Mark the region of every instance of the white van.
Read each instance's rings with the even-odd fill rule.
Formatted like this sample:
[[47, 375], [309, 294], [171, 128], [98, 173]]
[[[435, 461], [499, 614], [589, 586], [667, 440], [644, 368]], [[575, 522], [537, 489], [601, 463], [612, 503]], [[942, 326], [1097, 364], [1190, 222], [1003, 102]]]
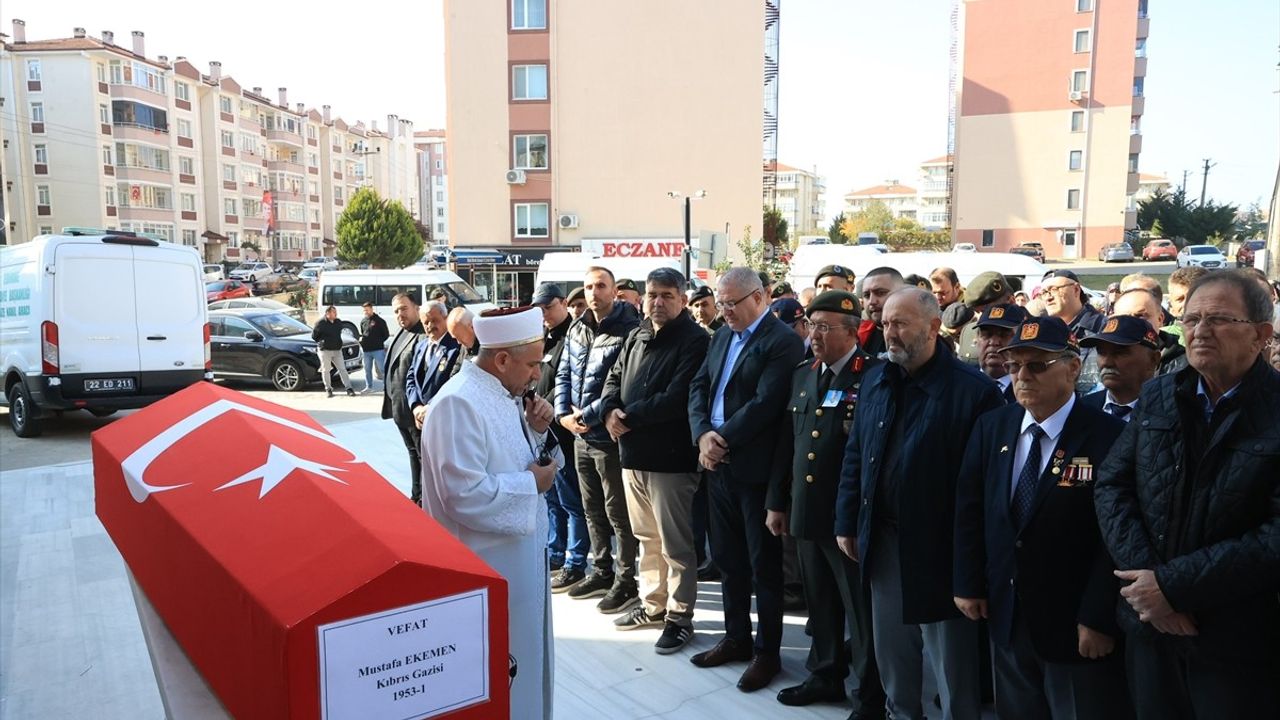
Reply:
[[[646, 278], [651, 271], [660, 267], [668, 267], [683, 272], [683, 259], [667, 257], [603, 257], [596, 253], [576, 251], [546, 253], [539, 265], [535, 278], [535, 287], [545, 282], [556, 283], [566, 294], [584, 284], [586, 272], [589, 267], [598, 266], [608, 268], [616, 279], [632, 279], [642, 290]], [[707, 283], [696, 277], [689, 280], [692, 286], [697, 287]]]
[[869, 245], [831, 245], [827, 246], [802, 246], [797, 249], [790, 264], [787, 278], [794, 288], [813, 287], [818, 270], [827, 265], [839, 264], [852, 269], [860, 279], [870, 270], [882, 266], [895, 268], [904, 276], [914, 273], [926, 277], [937, 267], [949, 267], [955, 270], [962, 284], [967, 284], [981, 272], [996, 271], [1006, 275], [1022, 278], [1027, 289], [1039, 282], [1048, 268], [1031, 257], [1007, 253], [931, 252], [884, 253]]
[[476, 314], [498, 307], [486, 300], [456, 274], [446, 270], [430, 270], [417, 266], [402, 269], [334, 270], [322, 272], [319, 281], [318, 307], [322, 310], [330, 305], [336, 306], [339, 319], [357, 327], [363, 318], [362, 305], [372, 301], [375, 311], [394, 327], [391, 311], [391, 301], [398, 293], [407, 293], [419, 304], [441, 291], [446, 295], [446, 304], [450, 309], [464, 305]]
[[76, 230], [67, 234], [40, 236], [30, 242], [0, 249], [0, 357], [3, 361], [5, 398], [13, 431], [22, 438], [40, 435], [43, 419], [51, 412], [82, 409], [103, 417], [119, 409], [140, 407], [211, 376], [207, 316], [201, 259], [194, 249], [125, 232]]

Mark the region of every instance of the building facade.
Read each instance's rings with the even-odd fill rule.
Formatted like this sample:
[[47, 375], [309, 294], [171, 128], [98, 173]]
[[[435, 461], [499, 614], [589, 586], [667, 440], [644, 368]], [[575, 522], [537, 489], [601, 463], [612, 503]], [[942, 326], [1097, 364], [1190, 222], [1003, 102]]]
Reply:
[[889, 209], [895, 219], [903, 218], [915, 220], [918, 213], [917, 188], [901, 184], [896, 180], [889, 180], [884, 184], [853, 191], [845, 195], [845, 205], [844, 212], [846, 217], [865, 210], [874, 202], [881, 202]]
[[542, 252], [576, 249], [601, 238], [678, 238], [684, 235], [683, 198], [703, 189], [707, 196], [692, 203], [692, 235], [696, 239], [702, 231], [727, 232], [731, 250], [749, 226], [759, 238], [762, 189], [761, 159], [764, 33], [764, 3], [727, 0], [686, 3], [667, 0], [635, 5], [547, 0], [445, 1], [449, 237], [454, 247], [481, 246], [521, 255], [525, 264], [498, 269], [492, 290], [473, 282], [494, 300], [522, 299], [532, 294], [533, 266]]
[[368, 183], [412, 210], [417, 204], [417, 164], [411, 123], [396, 118], [391, 133], [374, 133], [372, 156], [382, 158], [365, 177], [364, 127], [352, 128], [298, 102], [290, 106], [287, 88], [278, 88], [272, 99], [261, 87], [244, 88], [214, 60], [204, 74], [185, 58], [147, 57], [143, 32], [133, 31], [129, 48], [117, 44], [111, 30], [96, 38], [77, 27], [70, 38], [28, 41], [24, 22], [15, 19], [12, 36], [0, 56], [0, 91], [7, 111], [1, 115], [5, 221], [8, 242], [15, 243], [72, 226], [144, 232], [196, 248], [207, 262], [233, 262], [256, 256], [275, 262], [299, 262], [311, 256], [334, 254], [335, 223], [351, 193]]
[[955, 147], [954, 240], [1000, 251], [1028, 241], [1042, 242], [1049, 257], [1091, 257], [1104, 245], [1124, 240], [1125, 230], [1137, 225], [1132, 196], [1139, 190], [1138, 165], [1148, 31], [1147, 0], [1056, 0], [1034, 3], [1011, 0], [966, 0], [963, 5], [963, 64]]
[[788, 232], [793, 238], [802, 235], [826, 234], [827, 222], [824, 195], [826, 189], [825, 180], [816, 170], [807, 171], [781, 163], [773, 163], [775, 183], [774, 193], [775, 205], [788, 224]]
[[415, 133], [415, 142], [418, 149], [418, 161], [419, 205], [424, 210], [422, 222], [430, 228], [433, 244], [450, 244], [448, 201], [448, 177], [446, 155], [446, 135], [444, 130], [429, 130]]

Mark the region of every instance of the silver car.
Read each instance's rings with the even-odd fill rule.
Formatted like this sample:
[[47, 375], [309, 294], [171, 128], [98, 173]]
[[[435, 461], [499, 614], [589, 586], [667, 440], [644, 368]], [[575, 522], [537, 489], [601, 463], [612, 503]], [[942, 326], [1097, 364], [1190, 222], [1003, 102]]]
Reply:
[[1134, 259], [1134, 254], [1131, 246], [1127, 243], [1114, 243], [1103, 246], [1099, 253], [1099, 260], [1103, 262], [1132, 262]]

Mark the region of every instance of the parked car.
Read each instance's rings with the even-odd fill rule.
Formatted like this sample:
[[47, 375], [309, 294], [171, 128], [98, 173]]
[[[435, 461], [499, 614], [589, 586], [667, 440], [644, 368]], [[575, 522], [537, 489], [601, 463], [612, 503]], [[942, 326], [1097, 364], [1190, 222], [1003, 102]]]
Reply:
[[1197, 266], [1209, 269], [1222, 268], [1226, 266], [1226, 257], [1217, 247], [1210, 245], [1191, 245], [1183, 248], [1177, 257], [1177, 266], [1180, 268], [1184, 267]]
[[274, 272], [273, 268], [267, 262], [255, 261], [243, 263], [231, 271], [229, 275], [230, 278], [247, 282], [251, 284]]
[[204, 282], [212, 282], [225, 279], [225, 268], [220, 264], [205, 264], [203, 267]]
[[317, 284], [321, 273], [321, 269], [314, 267], [304, 267], [298, 275], [298, 280], [310, 286]]
[[280, 294], [293, 291], [304, 285], [295, 274], [287, 272], [274, 272], [253, 285], [254, 295]]
[[1256, 251], [1262, 249], [1265, 244], [1265, 240], [1246, 240], [1239, 248], [1236, 255], [1236, 267], [1253, 267], [1255, 256]]
[[268, 310], [281, 313], [300, 321], [305, 322], [305, 314], [303, 309], [267, 298], [254, 298], [249, 297], [233, 299], [222, 300], [209, 303], [208, 307], [209, 311], [220, 310], [240, 310], [253, 309]]
[[1178, 257], [1178, 249], [1172, 240], [1162, 239], [1152, 239], [1144, 247], [1142, 251], [1143, 261], [1172, 260], [1176, 261]]
[[1033, 247], [1019, 246], [1008, 249], [1008, 253], [1030, 257], [1042, 263], [1044, 262], [1044, 257], [1043, 250]]
[[39, 437], [48, 418], [65, 411], [84, 410], [102, 418], [122, 409], [143, 407], [206, 378], [207, 310], [201, 299], [203, 263], [193, 248], [148, 238], [132, 232], [69, 228], [63, 232], [0, 248], [0, 274], [5, 294], [0, 329], [4, 400], [13, 432], [21, 438]]
[[[300, 391], [306, 384], [320, 379], [320, 365], [316, 342], [311, 339], [311, 327], [276, 310], [217, 310], [209, 313], [212, 368], [215, 377], [268, 379], [278, 391]], [[359, 345], [354, 338], [345, 338], [342, 354], [344, 365], [349, 371], [359, 368], [361, 362]]]
[[305, 261], [302, 266], [304, 270], [312, 268], [320, 270], [335, 270], [339, 269], [339, 265], [337, 259], [323, 256], [318, 256]]
[[[1028, 255], [1036, 258], [1039, 262], [1044, 263], [1045, 261], [1045, 255], [1043, 245], [1038, 242], [1024, 242], [1017, 247], [1022, 248], [1028, 248], [1035, 251], [1035, 255]], [[1026, 252], [1017, 254], [1028, 254]]]
[[974, 243], [959, 243], [954, 246], [953, 251], [956, 252], [978, 252]]
[[233, 298], [244, 298], [251, 297], [252, 293], [248, 285], [238, 280], [223, 280], [206, 284], [206, 302], [211, 302]]
[[1103, 262], [1132, 262], [1134, 259], [1134, 254], [1131, 246], [1127, 243], [1114, 243], [1103, 246], [1100, 251], [1098, 259]]

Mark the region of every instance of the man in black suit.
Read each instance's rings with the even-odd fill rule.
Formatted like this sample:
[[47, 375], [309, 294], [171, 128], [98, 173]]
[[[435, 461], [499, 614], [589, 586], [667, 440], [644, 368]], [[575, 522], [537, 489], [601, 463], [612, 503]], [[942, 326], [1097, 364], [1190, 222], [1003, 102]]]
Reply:
[[1081, 400], [1084, 404], [1103, 410], [1127, 422], [1131, 419], [1132, 413], [1137, 407], [1142, 386], [1156, 375], [1161, 363], [1161, 342], [1159, 334], [1146, 319], [1135, 316], [1118, 315], [1108, 318], [1102, 332], [1079, 340], [1081, 346], [1095, 349], [1100, 380], [1104, 388], [1084, 396]]
[[[855, 343], [859, 317], [852, 293], [832, 289], [817, 296], [807, 310], [815, 360], [802, 362], [794, 371], [787, 411], [768, 501], [767, 527], [774, 535], [795, 537], [802, 587], [811, 623], [812, 644], [806, 667], [811, 674], [802, 684], [780, 690], [778, 701], [791, 707], [846, 699], [844, 681], [852, 664], [858, 687], [851, 719], [866, 720], [883, 716], [885, 700], [873, 654], [869, 599], [859, 578], [857, 564], [841, 553], [835, 542], [834, 509], [844, 451], [864, 374], [882, 361], [865, 354]], [[853, 639], [846, 651], [846, 630]]]
[[448, 307], [439, 301], [431, 301], [422, 306], [419, 314], [425, 332], [414, 351], [406, 378], [406, 401], [413, 414], [416, 429], [420, 433], [427, 416], [428, 404], [447, 380], [457, 374], [465, 357], [460, 343], [447, 332]]
[[381, 412], [382, 419], [392, 419], [400, 433], [409, 454], [411, 478], [411, 498], [416, 505], [421, 503], [421, 472], [419, 442], [419, 433], [411, 410], [407, 402], [406, 381], [414, 351], [425, 330], [420, 320], [418, 303], [409, 294], [396, 294], [392, 301], [392, 311], [400, 328], [391, 345], [383, 372], [384, 384], [384, 399]]
[[[1014, 378], [1003, 368], [1006, 358], [1000, 351], [1011, 342], [1014, 330], [1029, 316], [1023, 307], [1010, 303], [992, 305], [985, 307], [977, 317], [974, 326], [977, 332], [974, 340], [978, 365], [981, 371], [1000, 385], [1003, 396], [1008, 403], [1016, 403], [1012, 382]], [[958, 347], [957, 354], [962, 350]]]
[[[739, 690], [750, 692], [765, 687], [780, 670], [783, 599], [781, 542], [766, 530], [766, 500], [789, 388], [789, 375], [804, 355], [802, 340], [768, 311], [768, 301], [759, 277], [749, 268], [735, 267], [719, 279], [717, 297], [726, 325], [715, 333], [705, 361], [691, 383], [689, 406], [691, 433], [699, 451], [699, 462], [709, 473], [712, 553], [721, 572], [726, 635], [713, 649], [694, 655], [690, 660], [699, 667], [713, 667], [734, 661], [752, 661], [738, 683]], [[750, 614], [754, 589], [759, 621], [753, 644]]]
[[980, 417], [970, 437], [957, 483], [954, 570], [954, 603], [969, 620], [988, 619], [993, 646], [996, 710], [999, 718], [1131, 718], [1114, 609], [1120, 590], [1098, 528], [1093, 502], [1094, 474], [1124, 426], [1118, 419], [1075, 399], [1074, 386], [1081, 367], [1079, 348], [1065, 323], [1057, 317], [1030, 318], [1016, 329], [1014, 338], [1003, 350], [1019, 402]]

